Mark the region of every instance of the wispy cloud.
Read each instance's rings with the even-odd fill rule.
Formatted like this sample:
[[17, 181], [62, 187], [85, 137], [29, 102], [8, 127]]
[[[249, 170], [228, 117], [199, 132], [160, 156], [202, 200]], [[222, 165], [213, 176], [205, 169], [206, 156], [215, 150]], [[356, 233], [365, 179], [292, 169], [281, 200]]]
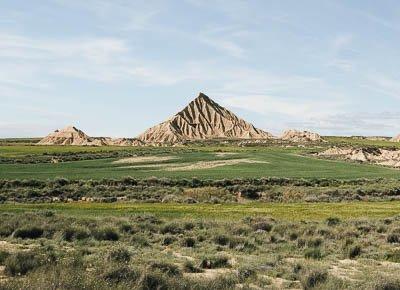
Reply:
[[367, 73], [366, 78], [367, 81], [363, 86], [369, 89], [373, 90], [378, 93], [381, 94], [395, 98], [400, 99], [400, 79], [395, 79], [386, 75], [378, 73]]
[[400, 112], [393, 111], [385, 112], [352, 112], [331, 114], [320, 118], [311, 118], [307, 120], [288, 122], [288, 126], [291, 127], [291, 126], [313, 130], [326, 134], [343, 135], [380, 135], [387, 134], [392, 137], [400, 132]]

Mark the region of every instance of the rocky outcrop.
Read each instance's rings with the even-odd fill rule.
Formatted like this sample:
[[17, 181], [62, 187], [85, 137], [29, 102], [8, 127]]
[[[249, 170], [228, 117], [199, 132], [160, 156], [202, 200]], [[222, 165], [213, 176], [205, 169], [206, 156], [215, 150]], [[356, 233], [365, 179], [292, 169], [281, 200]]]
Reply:
[[364, 162], [399, 168], [400, 166], [400, 150], [392, 150], [377, 148], [343, 148], [333, 147], [322, 152], [318, 153], [318, 156], [332, 158], [362, 162]]
[[111, 139], [110, 141], [110, 145], [117, 146], [141, 146], [145, 145], [144, 142], [141, 141], [135, 138], [119, 138], [115, 139]]
[[189, 140], [216, 139], [230, 138], [231, 139], [265, 139], [272, 138], [271, 134], [256, 128], [251, 124], [239, 118], [234, 114], [228, 110], [222, 107], [201, 92], [200, 95], [181, 111], [166, 121], [149, 129], [136, 138], [146, 143], [174, 143], [183, 142]]
[[84, 146], [141, 146], [145, 144], [141, 141], [133, 138], [122, 138], [114, 139], [107, 137], [90, 137], [80, 130], [73, 126], [69, 126], [63, 129], [57, 130], [50, 134], [38, 142], [37, 145], [61, 145]]
[[73, 126], [69, 126], [60, 130], [57, 130], [47, 136], [38, 142], [38, 145], [89, 145], [93, 140], [87, 135], [82, 131]]
[[324, 141], [320, 135], [319, 134], [307, 131], [288, 130], [283, 133], [283, 134], [280, 139], [287, 141], [303, 143], [304, 142], [322, 142]]

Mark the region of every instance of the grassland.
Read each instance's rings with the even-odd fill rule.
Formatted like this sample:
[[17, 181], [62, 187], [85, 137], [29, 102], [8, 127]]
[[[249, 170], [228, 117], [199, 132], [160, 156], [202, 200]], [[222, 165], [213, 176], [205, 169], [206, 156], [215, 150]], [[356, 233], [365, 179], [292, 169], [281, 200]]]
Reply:
[[[131, 211], [128, 205], [85, 205], [39, 206], [27, 205], [23, 207], [3, 205], [0, 212], [0, 289], [115, 289], [328, 289], [398, 289], [400, 283], [398, 276], [400, 233], [400, 220], [398, 216], [392, 216], [397, 210], [399, 203], [375, 205], [360, 203], [340, 205], [329, 205], [324, 213], [314, 214], [316, 207], [308, 208], [309, 205], [298, 204], [287, 207], [272, 205], [260, 215], [257, 204], [234, 207], [199, 206], [189, 207], [174, 205], [168, 206], [138, 205]], [[356, 218], [362, 206], [371, 213], [371, 219]], [[302, 221], [297, 220], [304, 209], [311, 214]], [[394, 211], [389, 213], [382, 211], [386, 207]], [[251, 216], [252, 208], [256, 208], [256, 216]], [[278, 218], [288, 216], [289, 211], [290, 220]], [[215, 218], [222, 210], [222, 218]], [[348, 215], [351, 211], [356, 212], [355, 216]], [[326, 219], [326, 214], [334, 214]], [[170, 206], [172, 215], [167, 212]], [[174, 211], [184, 212], [176, 215]], [[233, 210], [232, 217], [227, 215]]]
[[366, 217], [370, 219], [379, 219], [390, 218], [400, 214], [400, 201], [394, 202], [359, 202], [337, 203], [263, 203], [255, 202], [244, 204], [199, 204], [197, 205], [173, 204], [126, 203], [120, 203], [106, 204], [102, 203], [32, 204], [5, 204], [0, 207], [0, 213], [16, 213], [23, 214], [31, 212], [42, 212], [47, 210], [66, 215], [77, 217], [102, 217], [111, 216], [128, 217], [132, 215], [146, 214], [150, 214], [158, 217], [172, 219], [188, 218], [221, 220], [226, 221], [241, 219], [245, 217], [265, 216], [288, 221], [322, 221], [330, 217], [336, 217], [345, 220], [360, 219]]
[[[132, 166], [113, 163], [121, 158], [112, 158], [63, 162], [55, 164], [49, 163], [27, 164], [0, 164], [0, 179], [45, 179], [59, 177], [74, 179], [86, 179], [119, 178], [126, 176], [131, 176], [135, 178], [147, 178], [151, 176], [174, 178], [189, 178], [196, 177], [204, 179], [243, 178], [276, 177], [301, 178], [331, 178], [344, 179], [384, 177], [389, 178], [396, 178], [400, 177], [398, 170], [371, 165], [350, 163], [341, 161], [322, 160], [302, 155], [308, 149], [267, 147], [241, 149], [223, 148], [217, 150], [222, 151], [237, 152], [233, 156], [217, 157], [211, 149], [193, 148], [187, 150], [170, 148], [166, 149], [150, 149], [144, 153], [142, 148], [138, 153], [154, 156], [173, 156], [177, 159], [161, 162], [154, 161], [137, 163]], [[162, 164], [191, 164], [202, 161], [207, 162], [218, 160], [229, 160], [232, 159], [247, 159], [263, 163], [244, 163], [213, 168], [171, 171], [166, 171]], [[62, 147], [34, 147], [30, 146], [19, 148], [14, 151], [9, 148], [0, 147], [0, 155], [7, 156], [30, 154], [39, 154], [62, 151], [79, 152], [80, 148]], [[100, 152], [105, 149], [94, 147], [86, 150]]]

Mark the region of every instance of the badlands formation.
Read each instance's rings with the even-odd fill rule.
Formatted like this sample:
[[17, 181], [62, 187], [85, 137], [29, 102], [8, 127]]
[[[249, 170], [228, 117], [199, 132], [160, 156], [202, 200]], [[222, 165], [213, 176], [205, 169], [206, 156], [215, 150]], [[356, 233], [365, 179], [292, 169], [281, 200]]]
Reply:
[[101, 145], [102, 141], [91, 138], [82, 131], [73, 126], [69, 126], [63, 129], [55, 131], [39, 141], [38, 145], [97, 145]]
[[322, 142], [324, 141], [320, 135], [319, 134], [307, 131], [288, 130], [283, 133], [283, 134], [281, 138], [282, 140], [294, 142]]
[[110, 145], [119, 146], [139, 146], [144, 144], [136, 139], [125, 138], [113, 139], [105, 137], [90, 137], [80, 130], [73, 126], [69, 126], [63, 129], [57, 130], [50, 134], [38, 142], [38, 145], [64, 145], [87, 146], [112, 146]]
[[381, 165], [399, 168], [400, 166], [400, 150], [390, 150], [378, 148], [343, 148], [333, 147], [322, 152], [318, 154], [318, 156], [332, 158], [362, 162], [366, 162]]
[[[244, 142], [259, 144], [268, 143], [268, 140], [276, 139], [273, 135], [255, 127], [251, 124], [240, 118], [230, 111], [216, 103], [203, 93], [200, 93], [198, 97], [191, 102], [181, 111], [166, 121], [147, 130], [136, 138], [125, 138], [113, 139], [106, 137], [90, 137], [76, 127], [70, 126], [52, 133], [41, 140], [37, 145], [69, 145], [92, 146], [105, 146], [109, 145], [118, 146], [136, 146], [166, 144], [178, 144], [187, 141], [213, 139], [217, 139], [246, 140]], [[293, 142], [319, 142], [324, 140], [318, 134], [306, 131], [289, 130], [284, 133], [281, 140]]]
[[274, 137], [269, 133], [256, 128], [251, 124], [239, 118], [233, 113], [219, 105], [201, 92], [200, 95], [181, 111], [166, 121], [149, 129], [139, 136], [138, 139], [146, 143], [174, 143], [189, 140], [216, 139], [226, 138], [235, 139], [268, 139]]

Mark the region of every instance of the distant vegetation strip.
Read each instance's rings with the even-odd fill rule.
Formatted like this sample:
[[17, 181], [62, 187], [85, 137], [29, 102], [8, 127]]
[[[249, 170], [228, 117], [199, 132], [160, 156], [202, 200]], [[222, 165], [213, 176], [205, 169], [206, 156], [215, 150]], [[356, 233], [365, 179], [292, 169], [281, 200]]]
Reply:
[[143, 202], [154, 203], [180, 203], [184, 204], [207, 203], [242, 203], [250, 201], [258, 201], [267, 203], [274, 202], [306, 202], [310, 203], [319, 202], [370, 201], [391, 201], [400, 200], [400, 181], [396, 179], [359, 179], [349, 180], [327, 179], [256, 178], [246, 179], [200, 179], [196, 178], [188, 179], [151, 178], [143, 179], [136, 179], [129, 176], [121, 179], [75, 180], [60, 178], [49, 180], [0, 180], [0, 203], [30, 203], [94, 202], [111, 203], [122, 201], [139, 203]]
[[378, 218], [389, 218], [400, 214], [400, 201], [394, 202], [360, 202], [338, 203], [267, 203], [269, 204], [255, 202], [246, 204], [220, 204], [216, 205], [212, 204], [190, 205], [178, 204], [120, 203], [112, 204], [90, 203], [50, 204], [4, 204], [0, 206], [0, 213], [10, 212], [17, 213], [37, 211], [45, 211], [49, 210], [65, 214], [79, 217], [114, 216], [129, 216], [133, 214], [150, 214], [167, 218], [193, 218], [212, 219], [231, 220], [234, 218], [241, 218], [249, 216], [263, 216], [292, 221], [311, 220], [320, 221], [332, 217], [343, 219]]

